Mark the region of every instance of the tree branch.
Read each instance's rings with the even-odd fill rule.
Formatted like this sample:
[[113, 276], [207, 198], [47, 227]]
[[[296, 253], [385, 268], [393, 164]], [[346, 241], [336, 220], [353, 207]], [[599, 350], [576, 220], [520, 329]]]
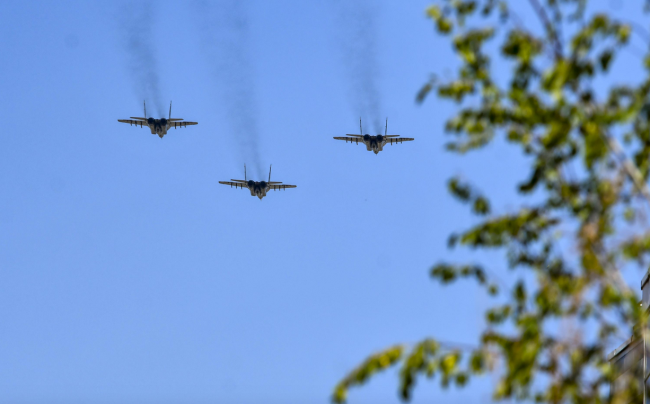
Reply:
[[607, 142], [609, 148], [620, 161], [625, 171], [633, 182], [637, 189], [650, 205], [650, 190], [639, 170], [625, 154], [625, 153], [617, 140], [608, 134], [603, 134]]
[[529, 2], [534, 9], [540, 19], [547, 30], [548, 34], [552, 41], [554, 47], [554, 51], [555, 57], [558, 60], [563, 58], [562, 45], [557, 35], [556, 31], [553, 27], [553, 24], [546, 13], [543, 6], [536, 0], [529, 0]]

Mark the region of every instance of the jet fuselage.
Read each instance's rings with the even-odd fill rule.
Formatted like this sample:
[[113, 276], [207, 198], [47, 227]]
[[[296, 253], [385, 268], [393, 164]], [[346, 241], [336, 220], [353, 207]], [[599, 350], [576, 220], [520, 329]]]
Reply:
[[170, 126], [171, 122], [165, 118], [157, 119], [151, 118], [147, 118], [147, 124], [150, 129], [152, 134], [157, 134], [161, 139], [166, 134]]
[[261, 200], [266, 194], [270, 187], [265, 181], [258, 181], [260, 182], [249, 180], [247, 183], [248, 188], [251, 193], [251, 196], [256, 196]]
[[383, 146], [387, 143], [388, 138], [382, 135], [372, 136], [367, 134], [363, 136], [363, 142], [366, 146], [368, 151], [372, 151], [376, 154], [383, 150]]

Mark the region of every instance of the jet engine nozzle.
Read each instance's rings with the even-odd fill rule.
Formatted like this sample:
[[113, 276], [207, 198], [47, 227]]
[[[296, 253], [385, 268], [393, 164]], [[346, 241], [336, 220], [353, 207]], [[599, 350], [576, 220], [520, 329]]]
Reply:
[[261, 181], [260, 184], [261, 187], [264, 188], [268, 185], [267, 184], [265, 181]]
[[154, 119], [150, 117], [150, 118], [147, 119], [148, 124], [152, 125], [156, 122], [155, 121]]
[[363, 138], [365, 141], [369, 141], [370, 140], [370, 136], [367, 134], [363, 136]]
[[163, 118], [161, 118], [160, 121], [162, 125], [166, 125], [167, 123], [167, 119]]
[[251, 189], [254, 185], [254, 181], [250, 180], [247, 182], [247, 184]]
[[382, 142], [384, 137], [381, 135], [377, 135], [377, 141]]

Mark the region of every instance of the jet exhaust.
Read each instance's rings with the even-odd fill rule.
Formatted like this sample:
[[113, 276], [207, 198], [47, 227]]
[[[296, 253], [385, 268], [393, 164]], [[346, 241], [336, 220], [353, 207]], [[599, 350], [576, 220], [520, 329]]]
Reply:
[[133, 82], [136, 97], [139, 106], [145, 100], [153, 105], [157, 114], [156, 118], [164, 116], [165, 110], [160, 91], [160, 80], [157, 62], [154, 51], [153, 26], [155, 19], [155, 9], [151, 1], [133, 1], [121, 5], [118, 15], [119, 28], [122, 35], [122, 42], [126, 55], [127, 68]]
[[376, 134], [383, 132], [381, 109], [381, 93], [379, 89], [379, 78], [380, 74], [377, 50], [378, 24], [378, 5], [368, 0], [335, 0], [333, 4], [336, 28], [336, 41], [341, 53], [342, 62], [346, 78], [349, 84], [350, 99], [355, 116], [361, 115], [365, 121], [369, 120]]
[[198, 21], [197, 25], [210, 71], [214, 77], [214, 83], [222, 105], [225, 109], [225, 117], [230, 127], [230, 134], [241, 154], [239, 161], [250, 162], [259, 179], [263, 176], [259, 147], [258, 106], [255, 91], [254, 72], [250, 57], [249, 32], [249, 21], [245, 3], [237, 0], [223, 0], [218, 2], [196, 1], [194, 5]]

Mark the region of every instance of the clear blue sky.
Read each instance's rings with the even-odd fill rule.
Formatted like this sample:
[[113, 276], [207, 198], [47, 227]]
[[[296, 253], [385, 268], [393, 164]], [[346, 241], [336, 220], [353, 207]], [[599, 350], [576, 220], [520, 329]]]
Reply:
[[[155, 3], [152, 45], [163, 102], [174, 101], [174, 116], [198, 121], [200, 125], [171, 132], [163, 139], [115, 120], [141, 115], [141, 101], [129, 72], [119, 15], [128, 5], [93, 2], [0, 2], [0, 109], [2, 116], [0, 162], [0, 403], [327, 403], [333, 385], [368, 354], [397, 342], [414, 342], [426, 336], [472, 344], [482, 324], [481, 310], [489, 301], [472, 287], [443, 288], [429, 281], [428, 268], [438, 260], [471, 257], [445, 250], [447, 234], [471, 224], [471, 217], [446, 193], [446, 178], [459, 173], [489, 189], [501, 210], [514, 207], [512, 180], [522, 178], [523, 160], [497, 144], [470, 160], [444, 152], [443, 124], [456, 107], [431, 98], [422, 107], [414, 103], [415, 94], [432, 73], [451, 76], [455, 62], [448, 43], [436, 37], [424, 12], [429, 0], [376, 2], [376, 45], [377, 81], [382, 116], [389, 116], [389, 132], [415, 138], [416, 142], [390, 147], [378, 155], [331, 138], [357, 132], [359, 112], [354, 105], [354, 87], [345, 65], [353, 62], [341, 48], [351, 19], [341, 18], [341, 3], [293, 1], [249, 2], [240, 11], [249, 21], [248, 71], [261, 167], [274, 163], [273, 179], [299, 185], [296, 189], [272, 193], [261, 202], [244, 191], [218, 185], [218, 181], [242, 177], [246, 154], [232, 132], [231, 107], [222, 90], [225, 83], [203, 41], [198, 7], [172, 2]], [[441, 391], [432, 383], [420, 383], [413, 402], [489, 402], [489, 378], [465, 391]], [[389, 372], [350, 394], [352, 404], [397, 402], [395, 372]]]

